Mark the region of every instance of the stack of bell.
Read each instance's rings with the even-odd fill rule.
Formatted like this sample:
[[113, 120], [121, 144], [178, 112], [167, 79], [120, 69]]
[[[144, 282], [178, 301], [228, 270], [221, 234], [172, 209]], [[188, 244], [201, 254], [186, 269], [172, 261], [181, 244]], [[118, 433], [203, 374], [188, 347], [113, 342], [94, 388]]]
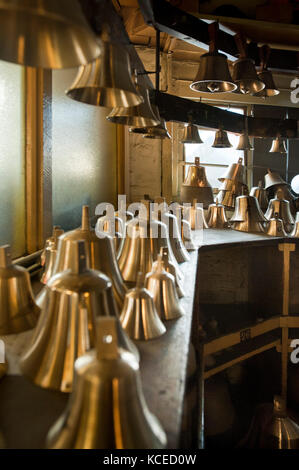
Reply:
[[48, 280], [52, 277], [54, 270], [56, 259], [58, 244], [58, 239], [64, 232], [63, 230], [57, 227], [53, 227], [53, 234], [51, 238], [46, 241], [46, 245], [43, 254], [44, 263], [43, 261], [44, 271], [40, 281], [44, 284], [47, 284]]
[[147, 406], [143, 393], [138, 362], [132, 354], [123, 350], [120, 343], [119, 330], [114, 318], [97, 318], [96, 323], [96, 350], [78, 359], [75, 364], [75, 386], [68, 405], [65, 411], [51, 429], [47, 437], [47, 447], [53, 449], [160, 449], [165, 448], [167, 442], [165, 434], [157, 419], [152, 415]]
[[268, 206], [268, 198], [267, 191], [264, 187], [263, 189], [263, 184], [260, 180], [257, 187], [252, 187], [251, 192], [250, 190], [250, 195], [256, 197], [262, 210], [262, 211], [266, 211]]
[[231, 227], [235, 230], [246, 232], [264, 232], [264, 225], [267, 221], [259, 206], [257, 199], [254, 196], [244, 195], [237, 197], [235, 211], [232, 218], [230, 220]]
[[210, 204], [214, 202], [213, 194], [213, 190], [211, 186], [206, 177], [205, 168], [200, 165], [200, 160], [197, 156], [195, 159], [195, 164], [189, 166], [187, 176], [184, 182], [181, 187], [181, 193], [180, 198], [183, 203], [192, 203], [195, 198], [198, 202], [203, 204], [203, 207], [207, 209]]
[[277, 193], [275, 198], [270, 200], [267, 210], [265, 214], [266, 219], [269, 220], [277, 213], [279, 218], [283, 221], [284, 227], [287, 232], [291, 232], [293, 228], [294, 224], [294, 219], [291, 213], [290, 207], [290, 203], [283, 197], [283, 189], [278, 189]]
[[273, 199], [279, 188], [283, 191], [283, 197], [290, 202], [290, 209], [293, 216], [295, 216], [297, 210], [296, 207], [296, 197], [292, 194], [290, 185], [276, 172], [272, 172], [271, 169], [268, 169], [268, 173], [265, 176], [265, 189], [267, 190], [269, 199]]
[[242, 163], [242, 158], [240, 158], [237, 163], [230, 165], [224, 174], [219, 180], [222, 184], [219, 189], [219, 194], [218, 192], [217, 199], [218, 203], [223, 205], [227, 209], [232, 211], [235, 207], [235, 202], [237, 197], [243, 194], [243, 193], [247, 188], [245, 180], [245, 169]]

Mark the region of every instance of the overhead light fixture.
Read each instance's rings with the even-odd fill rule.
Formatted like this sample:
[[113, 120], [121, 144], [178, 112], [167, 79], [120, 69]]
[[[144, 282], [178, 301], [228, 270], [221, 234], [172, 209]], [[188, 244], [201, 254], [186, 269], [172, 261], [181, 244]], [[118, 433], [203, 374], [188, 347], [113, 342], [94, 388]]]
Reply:
[[183, 136], [181, 142], [181, 143], [186, 144], [202, 144], [203, 142], [200, 137], [198, 129], [198, 127], [190, 122], [189, 123], [185, 125]]
[[271, 71], [267, 69], [267, 64], [270, 56], [271, 48], [267, 45], [263, 45], [260, 49], [261, 67], [261, 71], [257, 73], [259, 77], [265, 85], [265, 88], [261, 92], [257, 93], [257, 96], [270, 97], [278, 95], [281, 92], [277, 88], [274, 82], [273, 76]]
[[235, 40], [237, 44], [240, 54], [240, 58], [233, 63], [233, 74], [232, 74], [234, 82], [236, 83], [240, 92], [244, 94], [249, 94], [253, 95], [263, 90], [265, 85], [260, 79], [257, 74], [253, 60], [247, 57], [247, 51], [246, 40], [243, 35], [244, 34], [239, 33], [235, 35]]
[[233, 81], [230, 73], [226, 56], [218, 52], [217, 39], [219, 27], [217, 22], [209, 24], [210, 43], [209, 52], [204, 54], [200, 58], [198, 72], [193, 83], [189, 86], [192, 90], [200, 92], [213, 93], [218, 93], [231, 92], [236, 90], [237, 86]]
[[12, 0], [0, 0], [0, 60], [11, 62], [25, 66], [37, 67], [49, 69], [58, 69], [74, 67], [89, 63], [100, 56], [101, 50], [96, 38], [83, 14], [79, 2], [75, 0], [61, 0], [57, 1], [49, 0]]
[[284, 140], [279, 136], [272, 141], [272, 145], [270, 151], [268, 152], [273, 153], [277, 153], [286, 154], [287, 152], [287, 148], [286, 148]]
[[227, 132], [222, 129], [219, 129], [215, 134], [215, 138], [214, 142], [212, 146], [214, 148], [231, 148], [232, 146], [232, 145], [229, 140]]
[[102, 40], [102, 53], [100, 58], [80, 68], [74, 82], [66, 93], [67, 96], [77, 101], [96, 106], [114, 107], [127, 107], [136, 106], [143, 102], [143, 98], [137, 90], [132, 77], [132, 73], [129, 55], [125, 47], [108, 42]]

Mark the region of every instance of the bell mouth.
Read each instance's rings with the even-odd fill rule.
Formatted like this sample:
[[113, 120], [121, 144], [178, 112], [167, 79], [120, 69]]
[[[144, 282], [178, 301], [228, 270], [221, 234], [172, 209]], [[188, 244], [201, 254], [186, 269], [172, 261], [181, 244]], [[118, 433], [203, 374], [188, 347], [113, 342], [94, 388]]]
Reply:
[[121, 89], [111, 88], [98, 87], [86, 86], [87, 87], [82, 87], [70, 89], [66, 91], [66, 95], [70, 98], [76, 101], [95, 106], [100, 106], [111, 107], [115, 108], [120, 106], [122, 102], [121, 106], [125, 108], [130, 107], [136, 106], [142, 103], [141, 99], [139, 98], [137, 94], [132, 92]]
[[242, 94], [256, 94], [260, 92], [265, 88], [265, 84], [262, 81], [258, 80], [244, 79], [246, 80], [235, 80], [238, 85], [239, 89]]
[[195, 91], [210, 93], [222, 93], [231, 92], [237, 89], [237, 85], [235, 83], [227, 81], [215, 80], [202, 80], [204, 81], [199, 81], [193, 82], [190, 86], [191, 89]]

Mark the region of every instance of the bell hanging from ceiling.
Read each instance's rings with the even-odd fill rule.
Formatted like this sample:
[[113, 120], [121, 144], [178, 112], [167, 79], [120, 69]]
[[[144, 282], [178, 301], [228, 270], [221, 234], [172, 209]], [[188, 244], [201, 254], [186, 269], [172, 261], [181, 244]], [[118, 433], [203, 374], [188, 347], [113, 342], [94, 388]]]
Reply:
[[236, 198], [236, 204], [235, 211], [230, 221], [231, 227], [235, 230], [246, 232], [264, 232], [264, 224], [267, 220], [261, 210], [259, 206], [258, 202], [256, 198], [248, 195], [244, 195]]
[[175, 278], [164, 269], [164, 263], [161, 254], [158, 254], [157, 263], [153, 269], [153, 271], [147, 274], [145, 286], [153, 295], [158, 314], [162, 320], [172, 320], [180, 317], [185, 314], [179, 303], [179, 300], [175, 284]]
[[183, 136], [181, 142], [183, 144], [202, 144], [203, 142], [200, 137], [198, 129], [198, 127], [190, 122], [191, 123], [186, 124], [184, 128], [184, 131]]
[[284, 227], [283, 222], [279, 217], [279, 213], [275, 213], [273, 217], [269, 220], [269, 223], [267, 231], [267, 235], [273, 236], [276, 237], [283, 237], [287, 236], [287, 232], [286, 234]]
[[299, 212], [297, 212], [296, 215], [294, 228], [293, 229], [289, 236], [291, 237], [298, 238], [299, 238]]
[[75, 364], [75, 385], [66, 410], [50, 430], [48, 435], [46, 444], [47, 448], [56, 449], [164, 449], [167, 443], [166, 436], [157, 419], [152, 415], [147, 406], [143, 393], [138, 363], [133, 355], [123, 350], [121, 346], [118, 327], [115, 319], [107, 317], [96, 319], [96, 350], [78, 359]]
[[76, 67], [90, 62], [98, 57], [101, 52], [100, 46], [85, 17], [77, 0], [31, 0], [12, 0], [0, 0], [0, 41], [1, 45], [0, 52], [0, 60], [16, 63], [24, 66], [37, 67], [48, 69], [56, 69]]
[[263, 83], [265, 84], [265, 88], [261, 92], [257, 93], [257, 96], [268, 97], [272, 97], [278, 95], [280, 92], [275, 85], [273, 78], [272, 72], [267, 69], [267, 65], [270, 55], [271, 50], [268, 45], [264, 45], [259, 48], [260, 53], [261, 65], [261, 70], [258, 74], [258, 76]]
[[250, 195], [256, 197], [262, 210], [262, 211], [266, 211], [268, 206], [269, 201], [268, 200], [267, 190], [264, 187], [263, 189], [263, 184], [260, 180], [257, 187], [252, 187], [251, 192], [250, 190]]
[[245, 151], [248, 150], [252, 150], [253, 148], [250, 142], [248, 134], [242, 134], [239, 139], [238, 146], [237, 144], [236, 150], [241, 150]]
[[249, 94], [253, 95], [263, 90], [265, 85], [260, 79], [257, 74], [255, 67], [254, 61], [247, 57], [247, 49], [246, 40], [243, 35], [243, 34], [239, 33], [235, 35], [235, 39], [239, 50], [240, 56], [238, 60], [233, 63], [233, 72], [232, 74], [234, 82], [236, 83], [240, 92], [244, 94]]
[[282, 189], [278, 189], [277, 193], [275, 198], [270, 200], [267, 210], [265, 214], [266, 219], [269, 220], [274, 217], [274, 214], [277, 213], [279, 218], [283, 221], [286, 231], [289, 232], [293, 229], [294, 219], [291, 213], [290, 206], [290, 202], [284, 199]]
[[225, 211], [225, 207], [221, 204], [219, 204], [216, 200], [216, 203], [209, 206], [208, 217], [207, 215], [208, 220], [207, 223], [209, 228], [225, 229], [229, 228], [229, 223], [228, 223]]
[[151, 105], [149, 94], [149, 90], [138, 85], [135, 86], [143, 98], [143, 101], [140, 105], [126, 108], [120, 107], [113, 108], [111, 112], [106, 119], [113, 123], [118, 124], [127, 125], [133, 127], [140, 128], [157, 126], [161, 123], [161, 119], [159, 115], [158, 108]]
[[[101, 272], [89, 269], [89, 262], [88, 243], [83, 240], [75, 240], [68, 243], [72, 246], [72, 263], [71, 268], [52, 277], [46, 286], [45, 291], [42, 311], [30, 345], [26, 352], [21, 357], [20, 364], [22, 373], [36, 384], [42, 387], [67, 392], [72, 391], [74, 363], [77, 358], [83, 355], [94, 346], [94, 321], [97, 316], [110, 316], [118, 318], [118, 311], [112, 291], [112, 284], [109, 278]], [[139, 357], [137, 350], [133, 344], [122, 330], [119, 323], [120, 333], [123, 347]]]
[[44, 252], [45, 250], [44, 270], [43, 274], [41, 278], [41, 282], [44, 284], [47, 284], [48, 280], [52, 277], [56, 260], [58, 243], [58, 239], [64, 232], [65, 231], [59, 228], [55, 227], [53, 228], [52, 243], [48, 242], [48, 246], [46, 246]]
[[152, 139], [172, 139], [172, 137], [168, 131], [166, 125], [165, 120], [161, 118], [161, 122], [158, 126], [152, 127], [148, 127], [145, 134], [144, 133], [143, 138]]
[[25, 331], [34, 328], [38, 320], [40, 310], [35, 302], [33, 294], [29, 275], [26, 269], [12, 264], [11, 253], [9, 245], [0, 246], [0, 336], [4, 335], [17, 334]]
[[277, 137], [273, 140], [271, 148], [269, 152], [272, 153], [277, 153], [286, 154], [287, 152], [287, 148], [286, 148], [284, 140], [280, 137]]
[[102, 41], [102, 53], [100, 58], [80, 68], [74, 82], [66, 93], [68, 97], [80, 102], [95, 106], [114, 107], [130, 107], [139, 105], [143, 102], [143, 98], [137, 90], [132, 78], [132, 74], [129, 55], [124, 46], [104, 41]]
[[199, 203], [202, 203], [204, 208], [208, 208], [208, 207], [214, 200], [213, 194], [213, 190], [210, 184], [207, 179], [205, 169], [203, 166], [200, 166], [200, 159], [197, 157], [195, 157], [195, 162], [189, 166], [187, 176], [184, 182], [181, 186], [181, 190], [180, 197], [182, 203], [188, 203], [192, 204], [195, 198]]
[[197, 74], [193, 83], [189, 86], [194, 91], [210, 93], [222, 93], [235, 91], [237, 87], [232, 78], [229, 70], [227, 58], [225, 55], [218, 52], [218, 31], [219, 29], [217, 21], [209, 25], [210, 43], [209, 52], [201, 55], [199, 61], [199, 66]]
[[[82, 224], [81, 228], [68, 232], [61, 236], [58, 243], [58, 250], [53, 275], [72, 268], [73, 264], [74, 254], [72, 250], [77, 248], [69, 242], [76, 240], [86, 240], [89, 251], [90, 268], [101, 271], [111, 279], [113, 287], [113, 292], [117, 303], [120, 309], [122, 307], [127, 289], [118, 266], [113, 239], [109, 234], [103, 232], [98, 235], [90, 228], [89, 215], [89, 206], [83, 206], [82, 211]], [[39, 305], [41, 305], [39, 296]]]
[[214, 148], [231, 148], [232, 146], [232, 145], [229, 140], [227, 132], [222, 129], [219, 129], [215, 134], [215, 138], [213, 143], [212, 146]]
[[142, 273], [138, 273], [137, 278], [136, 287], [128, 291], [126, 295], [124, 305], [120, 317], [120, 321], [123, 328], [130, 338], [134, 340], [150, 340], [159, 337], [165, 333], [166, 329], [157, 313], [152, 294], [144, 287], [144, 276]]
[[[177, 273], [175, 265], [169, 260], [169, 255], [168, 248], [166, 247], [162, 247], [160, 251], [161, 257], [162, 255], [162, 260], [164, 264], [164, 268], [166, 271], [174, 276], [177, 293], [179, 298], [181, 298], [185, 296], [184, 291], [181, 284], [181, 280]], [[152, 268], [153, 270], [157, 268], [158, 264], [158, 261], [155, 261]]]

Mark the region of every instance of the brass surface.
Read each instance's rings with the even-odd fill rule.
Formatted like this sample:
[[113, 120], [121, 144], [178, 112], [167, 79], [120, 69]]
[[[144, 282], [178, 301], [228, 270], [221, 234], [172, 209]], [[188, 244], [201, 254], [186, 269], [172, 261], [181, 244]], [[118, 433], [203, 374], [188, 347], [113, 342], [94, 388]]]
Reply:
[[192, 203], [192, 207], [190, 208], [189, 215], [189, 219], [188, 217], [191, 226], [191, 230], [195, 230], [197, 228], [207, 229], [208, 225], [206, 221], [205, 214], [204, 210], [200, 203], [197, 202], [197, 199], [193, 199]]
[[207, 179], [205, 169], [203, 166], [200, 166], [200, 160], [197, 156], [195, 159], [195, 164], [188, 167], [188, 171], [187, 176], [184, 182], [184, 185], [188, 186], [203, 187], [211, 187], [211, 186]]
[[293, 229], [294, 219], [291, 213], [290, 206], [290, 202], [283, 198], [283, 193], [282, 189], [278, 189], [277, 194], [275, 198], [270, 200], [267, 210], [265, 214], [266, 219], [269, 220], [277, 213], [280, 220], [282, 220], [286, 231], [289, 232]]
[[265, 189], [269, 189], [274, 186], [279, 185], [287, 185], [286, 181], [282, 179], [282, 177], [276, 172], [272, 172], [271, 169], [268, 169], [268, 173], [265, 176]]
[[124, 305], [120, 317], [120, 321], [123, 328], [130, 338], [137, 340], [150, 340], [161, 336], [166, 332], [166, 328], [161, 321], [156, 309], [153, 296], [144, 286], [144, 276], [142, 273], [138, 273], [136, 287], [128, 291], [126, 295]]
[[213, 143], [211, 147], [216, 148], [231, 148], [232, 146], [232, 145], [229, 140], [227, 132], [221, 129], [219, 129], [215, 134], [215, 138]]
[[198, 127], [191, 123], [189, 123], [185, 125], [183, 134], [181, 142], [183, 144], [202, 144], [203, 142], [200, 137]]
[[295, 223], [294, 227], [290, 235], [290, 236], [295, 238], [299, 238], [299, 212], [296, 213]]
[[250, 190], [250, 195], [256, 197], [262, 210], [265, 211], [267, 210], [268, 205], [269, 201], [268, 198], [267, 191], [264, 187], [263, 189], [263, 184], [260, 180], [257, 187], [252, 187], [251, 192]]
[[270, 219], [269, 224], [267, 230], [267, 235], [280, 237], [285, 236], [287, 236], [287, 234], [284, 228], [283, 222], [279, 217], [277, 213]]
[[101, 45], [101, 57], [98, 59], [80, 68], [74, 82], [66, 92], [67, 96], [77, 101], [96, 106], [113, 107], [129, 107], [136, 106], [143, 102], [143, 99], [137, 90], [132, 78], [132, 73], [129, 55], [125, 47], [120, 44], [113, 44], [102, 40]]
[[182, 240], [188, 252], [189, 251], [194, 251], [197, 249], [196, 248], [193, 242], [191, 229], [191, 225], [189, 221], [185, 219], [182, 219], [181, 222], [181, 234]]
[[264, 232], [264, 228], [263, 224], [267, 221], [259, 206], [257, 199], [255, 197], [245, 195], [237, 197], [236, 202], [235, 212], [230, 220], [230, 223], [233, 229], [246, 232]]
[[181, 317], [184, 313], [179, 303], [179, 299], [177, 294], [174, 277], [164, 269], [164, 262], [162, 261], [162, 257], [159, 253], [158, 258], [158, 262], [153, 271], [147, 274], [145, 286], [152, 293], [159, 316], [163, 320], [172, 320]]
[[[179, 298], [181, 298], [185, 296], [184, 290], [183, 289], [181, 280], [177, 273], [175, 265], [169, 260], [169, 251], [167, 247], [162, 247], [160, 251], [161, 257], [162, 255], [162, 260], [164, 264], [164, 268], [168, 273], [172, 274], [175, 280], [175, 282], [177, 293]], [[153, 270], [157, 268], [158, 266], [158, 261], [153, 262]]]
[[185, 247], [182, 239], [177, 217], [169, 212], [162, 212], [162, 221], [167, 225], [168, 229], [170, 244], [174, 255], [178, 263], [183, 263], [181, 262], [189, 261], [190, 257]]
[[118, 258], [122, 250], [124, 242], [126, 232], [126, 228], [125, 223], [121, 218], [116, 215], [113, 217], [106, 215], [105, 216], [99, 217], [96, 224], [96, 232], [101, 231], [106, 233], [113, 238], [116, 252]]
[[239, 139], [238, 146], [237, 144], [236, 150], [252, 150], [253, 148], [250, 142], [248, 134], [242, 134]]
[[[116, 317], [118, 322], [118, 309], [113, 296], [111, 280], [99, 271], [89, 269], [89, 257], [88, 242], [81, 240], [73, 240], [68, 246], [72, 245], [70, 250], [72, 254], [72, 264], [71, 268], [52, 277], [44, 289], [42, 311], [30, 345], [21, 358], [20, 365], [22, 373], [40, 387], [68, 392], [72, 390], [73, 383], [74, 363], [77, 358], [83, 355], [95, 345], [94, 328], [95, 319], [100, 316], [109, 316]], [[138, 352], [124, 332], [119, 323], [120, 335], [122, 342], [122, 347], [133, 352], [138, 356]]]
[[258, 76], [261, 81], [265, 84], [265, 88], [257, 94], [257, 96], [268, 97], [272, 97], [278, 95], [280, 92], [276, 86], [274, 82], [273, 76], [271, 71], [266, 69], [259, 72], [258, 71]]
[[217, 202], [214, 204], [210, 204], [207, 219], [208, 219], [207, 223], [210, 229], [211, 228], [215, 228], [224, 229], [229, 228], [229, 224], [226, 215], [224, 206]]
[[253, 60], [246, 58], [241, 58], [233, 63], [233, 71], [232, 76], [234, 81], [237, 85], [241, 93], [245, 94], [249, 94], [253, 95], [261, 91], [265, 88], [265, 85], [258, 76], [255, 68]]
[[117, 303], [120, 309], [122, 307], [125, 295], [127, 290], [118, 265], [115, 250], [113, 238], [104, 232], [102, 238], [97, 237], [95, 231], [90, 228], [89, 217], [89, 206], [83, 206], [82, 213], [82, 224], [81, 228], [68, 232], [61, 236], [58, 243], [58, 251], [53, 275], [73, 267], [73, 258], [72, 247], [76, 250], [76, 246], [71, 244], [72, 241], [81, 240], [87, 241], [89, 252], [90, 268], [101, 271], [111, 279], [113, 287], [113, 292]]
[[47, 438], [47, 447], [54, 449], [159, 449], [166, 447], [166, 436], [158, 421], [148, 410], [143, 393], [138, 363], [133, 355], [120, 349], [119, 332], [114, 318], [98, 318], [96, 324], [96, 350], [78, 359], [75, 364], [75, 386], [67, 407], [65, 411], [51, 429]]
[[203, 166], [200, 166], [200, 159], [197, 157], [195, 157], [195, 163], [189, 166], [187, 176], [184, 182], [181, 186], [180, 198], [182, 203], [193, 203], [194, 199], [203, 204], [204, 208], [208, 208], [208, 206], [214, 201], [213, 195], [213, 191], [211, 186], [207, 179], [205, 169]]
[[9, 245], [0, 246], [0, 335], [17, 334], [35, 327], [40, 313], [40, 308], [36, 305], [33, 294], [29, 274], [23, 267], [12, 265]]
[[[236, 183], [244, 184], [246, 183], [245, 178], [245, 169], [242, 163], [243, 162], [242, 158], [239, 158], [237, 163], [231, 164], [220, 178], [218, 178], [220, 182], [224, 182], [226, 180], [230, 180], [235, 182]], [[227, 187], [225, 188], [220, 188], [223, 189], [232, 189]]]
[[62, 229], [55, 227], [53, 229], [53, 234], [51, 238], [46, 241], [46, 245], [44, 251], [44, 261], [43, 263], [44, 267], [44, 271], [41, 278], [41, 282], [46, 285], [48, 281], [52, 276], [54, 271], [54, 269], [57, 253], [58, 239], [64, 232]]
[[8, 368], [8, 366], [6, 362], [4, 363], [0, 363], [0, 379], [6, 375]]
[[25, 0], [0, 0], [0, 40], [1, 44], [0, 53], [0, 59], [26, 66], [56, 69], [75, 67], [89, 62], [99, 57], [101, 50], [96, 38], [83, 14], [78, 0]]
[[168, 131], [166, 125], [165, 120], [161, 118], [161, 123], [158, 125], [154, 127], [149, 127], [148, 126], [147, 131], [143, 136], [143, 138], [152, 139], [172, 139], [172, 137]]
[[277, 153], [286, 154], [287, 152], [287, 151], [284, 140], [279, 137], [278, 137], [272, 141], [272, 145], [270, 150], [268, 151], [271, 153]]
[[189, 87], [195, 91], [211, 93], [230, 92], [234, 91], [237, 87], [232, 78], [228, 66], [227, 57], [223, 54], [216, 52], [211, 52], [200, 55], [199, 66], [197, 74], [194, 81]]

